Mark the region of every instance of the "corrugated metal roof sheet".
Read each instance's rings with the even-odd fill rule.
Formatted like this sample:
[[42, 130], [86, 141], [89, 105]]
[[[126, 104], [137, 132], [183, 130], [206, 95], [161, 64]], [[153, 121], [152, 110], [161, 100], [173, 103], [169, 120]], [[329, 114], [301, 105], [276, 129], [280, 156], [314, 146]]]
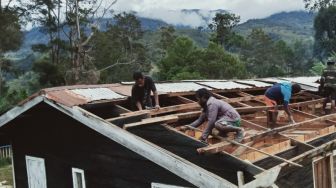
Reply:
[[303, 77], [287, 78], [282, 78], [282, 79], [297, 83], [306, 85], [310, 86], [315, 87], [317, 88], [319, 85], [319, 83], [315, 83], [321, 78], [317, 76], [313, 76], [315, 77]]
[[226, 82], [197, 82], [203, 85], [211, 87], [217, 89], [222, 89], [226, 90], [227, 89], [241, 89], [254, 88], [251, 86], [240, 84], [232, 81], [228, 81]]
[[90, 88], [86, 89], [77, 89], [69, 90], [72, 92], [78, 95], [82, 96], [86, 98], [91, 102], [92, 101], [105, 100], [109, 100], [122, 99], [127, 97], [122, 95], [121, 95], [107, 88]]
[[185, 82], [183, 83], [159, 83], [155, 84], [158, 92], [161, 93], [167, 93], [182, 92], [186, 92], [195, 91], [199, 89], [204, 88], [211, 89], [204, 86], [198, 85], [200, 84], [192, 83]]
[[74, 106], [88, 103], [89, 101], [84, 97], [78, 95], [74, 93], [69, 91], [70, 90], [58, 90], [56, 91], [51, 91], [46, 94], [46, 96], [47, 98], [57, 102], [61, 104], [63, 104], [67, 106]]
[[285, 80], [277, 78], [262, 78], [258, 79], [258, 80], [271, 83], [278, 83], [286, 81]]
[[108, 88], [111, 89], [113, 91], [122, 95], [129, 96], [131, 96], [131, 92], [133, 85], [120, 85], [116, 86], [110, 87]]
[[245, 84], [252, 85], [256, 87], [268, 87], [273, 85], [271, 84], [270, 84], [258, 81], [252, 80], [237, 80], [237, 82]]

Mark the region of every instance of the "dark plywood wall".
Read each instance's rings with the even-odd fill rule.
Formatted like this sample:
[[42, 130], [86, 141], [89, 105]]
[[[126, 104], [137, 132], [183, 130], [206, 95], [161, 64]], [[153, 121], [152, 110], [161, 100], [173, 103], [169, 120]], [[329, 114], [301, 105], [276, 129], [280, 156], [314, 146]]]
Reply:
[[86, 127], [58, 111], [49, 107], [42, 103], [22, 116], [1, 129], [1, 132], [8, 134], [11, 138], [13, 146], [16, 184], [17, 188], [22, 188], [27, 187], [27, 179], [25, 159], [25, 155], [43, 158], [45, 159], [47, 180], [47, 185], [49, 188], [72, 187], [72, 182], [71, 167], [83, 169], [85, 172], [86, 183], [88, 188], [121, 187], [150, 187], [150, 182], [156, 182], [183, 186], [194, 187], [184, 180], [152, 162]]
[[129, 129], [129, 131], [157, 145], [192, 162], [218, 175], [235, 184], [237, 184], [237, 171], [243, 171], [244, 173], [245, 182], [250, 182], [253, 178], [253, 174], [258, 173], [258, 170], [239, 161], [235, 159], [228, 155], [220, 154], [205, 155], [201, 155], [197, 153], [196, 149], [205, 146], [204, 144], [194, 140], [190, 138], [186, 138], [185, 136], [175, 132], [167, 129], [161, 125], [148, 125], [150, 126], [145, 126], [133, 128]]

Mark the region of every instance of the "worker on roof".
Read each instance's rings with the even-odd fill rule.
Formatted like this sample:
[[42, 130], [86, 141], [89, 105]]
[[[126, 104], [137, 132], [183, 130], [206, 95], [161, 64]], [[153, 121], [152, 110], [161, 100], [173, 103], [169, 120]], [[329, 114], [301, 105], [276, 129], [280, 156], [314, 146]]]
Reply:
[[155, 84], [152, 78], [148, 76], [144, 76], [142, 73], [137, 71], [133, 73], [133, 78], [135, 82], [135, 83], [132, 88], [132, 99], [135, 103], [135, 104], [138, 109], [138, 110], [149, 109], [153, 108], [153, 106], [151, 96], [151, 91], [153, 92], [155, 101], [155, 109], [159, 109], [160, 108], [158, 95], [157, 90], [155, 86]]
[[327, 62], [327, 66], [323, 71], [323, 73], [320, 80], [320, 90], [321, 90], [324, 97], [326, 97], [323, 103], [323, 108], [326, 113], [326, 104], [329, 102], [331, 102], [331, 111], [334, 111], [335, 106], [336, 92], [336, 70], [335, 61], [329, 61]]
[[215, 128], [219, 131], [221, 135], [225, 134], [228, 132], [236, 132], [236, 136], [235, 141], [241, 142], [244, 136], [244, 129], [240, 127], [241, 119], [239, 113], [229, 104], [221, 100], [215, 99], [207, 89], [203, 88], [196, 91], [196, 98], [199, 104], [202, 108], [202, 112], [199, 118], [189, 125], [193, 127], [198, 127], [202, 124], [207, 120], [207, 125], [200, 138], [198, 139], [205, 143], [207, 139], [213, 128]]
[[[290, 111], [289, 105], [292, 95], [297, 93], [301, 91], [301, 89], [300, 85], [287, 82], [281, 82], [283, 83], [278, 83], [267, 89], [265, 93], [265, 101], [267, 106], [274, 106], [276, 111], [277, 110], [277, 106], [278, 104], [282, 104], [284, 105], [284, 109], [288, 116], [288, 119], [290, 123], [295, 123], [294, 119]], [[273, 117], [273, 121], [276, 121], [276, 117]]]

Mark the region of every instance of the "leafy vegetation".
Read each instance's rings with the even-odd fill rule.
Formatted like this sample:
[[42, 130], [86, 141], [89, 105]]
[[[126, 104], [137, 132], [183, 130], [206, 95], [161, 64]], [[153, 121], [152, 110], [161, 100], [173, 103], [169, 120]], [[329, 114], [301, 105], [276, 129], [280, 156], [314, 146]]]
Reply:
[[[185, 27], [175, 27], [156, 20], [140, 18], [131, 13], [122, 13], [105, 16], [111, 12], [115, 1], [111, 1], [99, 16], [97, 10], [100, 0], [34, 0], [32, 1], [18, 1], [5, 7], [0, 2], [0, 30], [7, 35], [0, 35], [0, 42], [0, 111], [4, 111], [14, 104], [35, 92], [40, 88], [71, 84], [90, 84], [118, 82], [122, 80], [131, 80], [132, 71], [139, 70], [152, 75], [157, 80], [205, 79], [224, 79], [284, 76], [319, 75], [324, 66], [323, 62], [330, 57], [334, 57], [335, 46], [333, 26], [328, 28], [325, 22], [335, 23], [336, 12], [332, 4], [319, 3], [314, 13], [301, 12], [279, 13], [264, 19], [251, 20], [239, 25], [240, 16], [223, 11], [218, 12], [212, 19], [208, 27], [189, 28]], [[21, 23], [30, 21], [36, 24], [41, 28], [32, 30], [35, 34], [27, 33], [27, 37], [34, 40], [31, 53], [27, 49], [28, 57], [19, 62], [7, 53], [29, 45], [29, 41], [22, 42]], [[67, 11], [60, 11], [63, 2], [67, 2]], [[307, 7], [313, 7], [312, 2], [306, 0]], [[316, 35], [312, 36], [315, 28]], [[313, 27], [313, 18], [316, 22]]]

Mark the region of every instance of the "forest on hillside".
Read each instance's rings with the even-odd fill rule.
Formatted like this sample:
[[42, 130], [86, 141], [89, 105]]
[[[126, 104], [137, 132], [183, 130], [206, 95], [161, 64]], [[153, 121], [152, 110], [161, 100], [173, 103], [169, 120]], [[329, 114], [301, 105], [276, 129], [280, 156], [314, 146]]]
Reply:
[[[0, 0], [0, 111], [4, 111], [21, 100], [42, 88], [76, 84], [93, 84], [110, 83], [131, 80], [132, 71], [140, 71], [152, 75], [155, 80], [208, 79], [231, 79], [265, 77], [288, 76], [319, 75], [324, 66], [324, 61], [336, 58], [336, 26], [336, 5], [334, 1], [326, 0], [313, 1], [305, 0], [307, 10], [314, 12], [314, 40], [299, 37], [292, 39], [297, 34], [284, 33], [292, 36], [291, 40], [285, 40], [281, 38], [272, 36], [260, 23], [248, 22], [239, 28], [240, 16], [229, 12], [220, 12], [215, 15], [208, 26], [189, 29], [178, 29], [171, 25], [163, 24], [158, 30], [144, 30], [138, 17], [131, 12], [113, 13], [113, 7], [117, 0], [112, 1], [102, 9], [100, 0], [52, 0], [8, 1]], [[24, 38], [24, 27], [28, 24], [35, 24], [47, 37], [47, 41], [42, 41], [31, 46], [32, 52], [28, 57], [32, 63], [27, 69], [15, 65], [19, 62], [7, 55], [18, 50], [22, 47]], [[276, 31], [279, 27], [275, 25], [271, 30]], [[302, 23], [302, 27], [306, 27], [306, 23]], [[244, 33], [240, 32], [245, 27]]]

